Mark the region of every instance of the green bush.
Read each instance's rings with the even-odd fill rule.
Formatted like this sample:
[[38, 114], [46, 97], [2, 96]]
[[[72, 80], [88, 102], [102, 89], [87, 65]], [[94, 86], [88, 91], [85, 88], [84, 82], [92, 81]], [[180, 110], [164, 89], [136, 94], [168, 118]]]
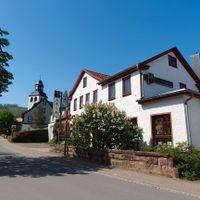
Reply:
[[85, 108], [85, 112], [78, 116], [73, 119], [73, 124], [72, 126], [73, 134], [70, 136], [74, 138], [71, 140], [74, 145], [86, 148], [92, 147], [96, 149], [138, 149], [139, 143], [142, 139], [142, 130], [133, 124], [133, 123], [129, 117], [127, 117], [126, 113], [120, 111], [112, 104], [107, 104], [100, 103], [96, 104], [88, 104]]
[[14, 134], [14, 135], [9, 137], [8, 140], [11, 142], [48, 142], [48, 130], [34, 130], [30, 131], [22, 131], [15, 133]]
[[174, 158], [175, 166], [178, 168], [180, 176], [187, 179], [191, 180], [198, 179], [200, 178], [200, 151], [199, 151], [194, 147], [185, 143], [180, 143], [176, 146], [178, 147], [171, 147], [163, 145], [164, 146], [157, 146], [155, 149], [155, 151], [159, 152], [163, 152], [167, 153]]

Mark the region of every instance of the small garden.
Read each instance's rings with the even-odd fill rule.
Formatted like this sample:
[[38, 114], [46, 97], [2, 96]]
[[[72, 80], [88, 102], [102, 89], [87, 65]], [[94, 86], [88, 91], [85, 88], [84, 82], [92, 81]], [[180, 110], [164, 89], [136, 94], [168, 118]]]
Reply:
[[168, 153], [174, 160], [175, 167], [178, 168], [179, 173], [180, 177], [185, 178], [183, 179], [193, 180], [200, 179], [200, 151], [198, 150], [193, 146], [186, 143], [178, 143], [176, 147], [172, 147], [165, 145], [161, 145], [153, 147], [147, 146], [140, 147], [142, 151], [151, 151], [155, 152]]
[[73, 119], [72, 129], [70, 134], [69, 143], [75, 146], [86, 148], [92, 148], [101, 150], [108, 149], [119, 149], [126, 150], [131, 149], [138, 150], [142, 139], [142, 130], [138, 127], [134, 125], [131, 119], [127, 116], [125, 112], [120, 111], [112, 104], [107, 104], [100, 103], [96, 104], [88, 104], [85, 108], [85, 112], [78, 116]]

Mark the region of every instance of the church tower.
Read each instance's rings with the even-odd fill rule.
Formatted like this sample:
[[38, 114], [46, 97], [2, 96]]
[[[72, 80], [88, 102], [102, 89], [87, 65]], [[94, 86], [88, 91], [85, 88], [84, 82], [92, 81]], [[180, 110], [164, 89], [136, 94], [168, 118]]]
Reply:
[[28, 110], [36, 103], [37, 103], [44, 99], [47, 99], [47, 95], [45, 94], [43, 90], [44, 88], [43, 82], [40, 80], [36, 82], [35, 85], [35, 90], [29, 95], [28, 104]]

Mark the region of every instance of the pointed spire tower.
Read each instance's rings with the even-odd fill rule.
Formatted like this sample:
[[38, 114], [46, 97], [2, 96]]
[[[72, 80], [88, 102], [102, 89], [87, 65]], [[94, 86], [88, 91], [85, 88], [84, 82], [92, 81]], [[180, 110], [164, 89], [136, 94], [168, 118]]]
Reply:
[[36, 82], [35, 85], [35, 90], [29, 95], [28, 104], [28, 109], [30, 109], [34, 104], [39, 102], [44, 99], [47, 99], [47, 96], [45, 92], [44, 94], [44, 86], [42, 81], [40, 80]]

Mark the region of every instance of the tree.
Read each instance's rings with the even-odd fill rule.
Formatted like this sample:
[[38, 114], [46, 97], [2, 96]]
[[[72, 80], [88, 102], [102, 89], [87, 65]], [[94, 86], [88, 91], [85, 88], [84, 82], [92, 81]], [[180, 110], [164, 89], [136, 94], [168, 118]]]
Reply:
[[0, 28], [0, 96], [2, 96], [2, 93], [8, 91], [8, 84], [9, 86], [12, 82], [10, 81], [13, 79], [13, 75], [12, 73], [7, 71], [6, 67], [9, 67], [8, 61], [12, 59], [13, 59], [12, 55], [11, 55], [7, 52], [3, 50], [3, 48], [9, 46], [9, 41], [5, 38], [2, 36], [10, 34], [8, 32], [4, 31]]
[[45, 121], [44, 110], [42, 107], [43, 106], [39, 106], [35, 109], [37, 110], [33, 113], [32, 126], [32, 128], [37, 129], [42, 129], [46, 127], [47, 127], [47, 125]]
[[10, 132], [11, 128], [12, 123], [13, 125], [14, 119], [14, 115], [7, 109], [3, 109], [1, 110], [0, 111], [0, 133], [6, 133]]
[[78, 116], [73, 119], [72, 130], [73, 131], [72, 136], [72, 140], [74, 141], [74, 145], [82, 147], [87, 148], [91, 146], [97, 149], [138, 149], [139, 143], [142, 139], [142, 131], [139, 127], [135, 126], [130, 118], [126, 114], [126, 113], [119, 110], [117, 108], [114, 104], [108, 104], [98, 103], [96, 104], [88, 104], [85, 108], [85, 112]]
[[61, 109], [64, 110], [69, 109], [69, 102], [68, 97], [68, 93], [69, 92], [65, 91], [63, 93], [61, 105]]

